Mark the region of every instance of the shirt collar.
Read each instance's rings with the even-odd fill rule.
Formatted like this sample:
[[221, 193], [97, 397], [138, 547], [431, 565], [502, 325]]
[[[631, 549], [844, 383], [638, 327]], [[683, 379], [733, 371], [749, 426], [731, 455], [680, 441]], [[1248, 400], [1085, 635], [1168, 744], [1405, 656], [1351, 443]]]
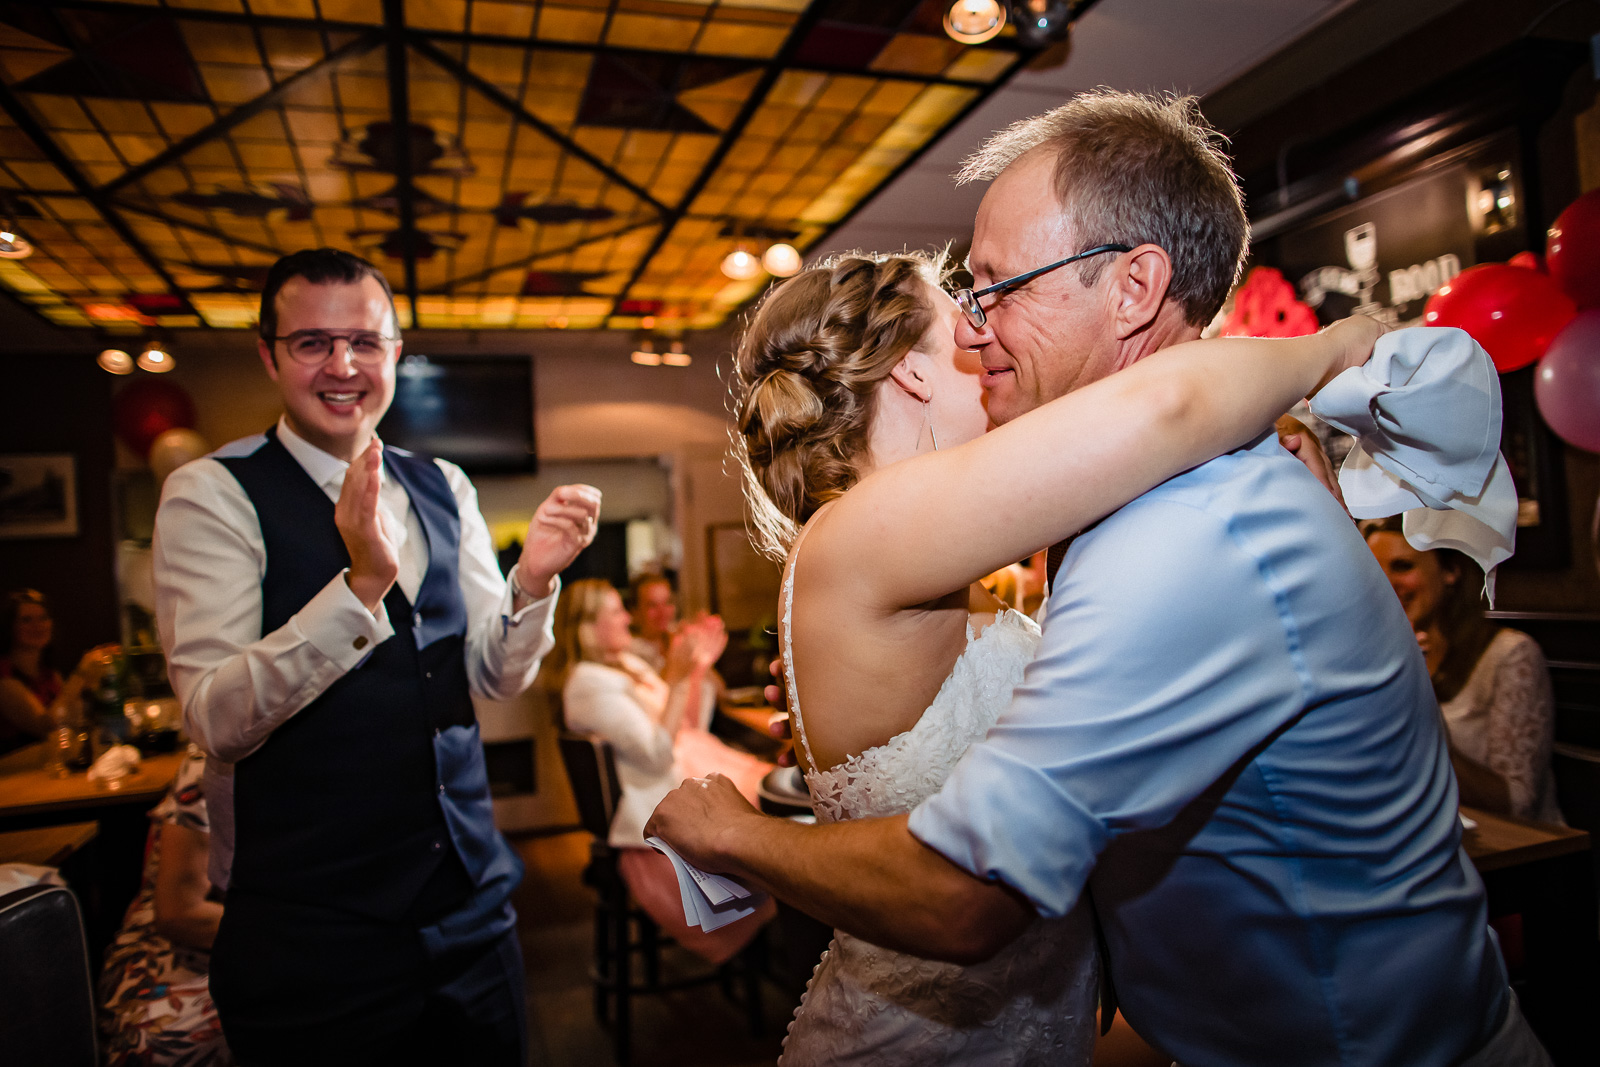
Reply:
[[[293, 431], [284, 416], [280, 416], [277, 428], [279, 439], [285, 448], [319, 487], [336, 486], [340, 485], [349, 466], [347, 462], [315, 446]], [[386, 477], [380, 467], [380, 485], [384, 484]]]

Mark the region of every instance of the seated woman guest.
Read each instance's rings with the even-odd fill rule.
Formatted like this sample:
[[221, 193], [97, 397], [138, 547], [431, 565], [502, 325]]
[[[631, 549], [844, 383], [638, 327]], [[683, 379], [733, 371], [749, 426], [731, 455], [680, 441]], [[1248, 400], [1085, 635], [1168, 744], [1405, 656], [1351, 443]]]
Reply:
[[629, 650], [659, 673], [665, 670], [667, 654], [678, 623], [678, 610], [675, 590], [670, 580], [663, 574], [647, 571], [635, 577], [630, 585], [629, 598], [631, 603], [634, 638]]
[[1484, 616], [1473, 566], [1466, 557], [1452, 550], [1417, 551], [1404, 539], [1398, 517], [1364, 525], [1367, 543], [1384, 569], [1419, 639], [1446, 723], [1463, 803], [1497, 813], [1549, 822], [1561, 822], [1551, 767], [1554, 719], [1552, 691], [1544, 658], [1536, 641], [1519, 631], [1498, 627]]
[[234, 1063], [224, 1039], [209, 988], [209, 955], [224, 906], [211, 898], [207, 871], [209, 836], [207, 806], [201, 787], [205, 759], [193, 746], [165, 800], [149, 813], [153, 822], [140, 892], [125, 914], [124, 925], [108, 950], [99, 988], [102, 1005], [101, 1028], [109, 1067], [155, 1067], [159, 1065], [218, 1067]]
[[714, 616], [681, 625], [668, 650], [663, 677], [630, 651], [629, 616], [616, 589], [601, 579], [584, 579], [564, 588], [554, 616], [555, 648], [546, 659], [547, 683], [561, 694], [565, 727], [597, 736], [613, 746], [622, 792], [610, 831], [609, 843], [620, 850], [619, 867], [637, 903], [675, 940], [716, 964], [733, 957], [755, 934], [771, 910], [708, 933], [686, 926], [677, 881], [670, 862], [645, 844], [642, 827], [659, 801], [683, 780], [716, 772], [730, 776], [749, 797], [771, 765], [729, 748], [707, 733], [706, 677], [727, 642], [722, 622]]
[[53, 636], [53, 622], [45, 596], [36, 590], [24, 589], [8, 593], [0, 610], [0, 755], [46, 736], [58, 722], [76, 720], [80, 715], [83, 689], [96, 685], [111, 666], [118, 646], [111, 644], [99, 646], [85, 653], [71, 675], [65, 681], [47, 660]]

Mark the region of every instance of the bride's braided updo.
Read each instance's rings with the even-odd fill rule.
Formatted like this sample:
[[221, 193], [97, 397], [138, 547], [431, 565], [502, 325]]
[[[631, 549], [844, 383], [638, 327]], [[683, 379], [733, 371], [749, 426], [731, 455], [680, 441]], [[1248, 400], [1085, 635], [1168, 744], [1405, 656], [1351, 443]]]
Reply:
[[737, 428], [733, 447], [743, 472], [758, 548], [781, 560], [798, 530], [820, 505], [844, 493], [858, 479], [857, 464], [866, 452], [876, 387], [935, 322], [926, 287], [938, 284], [942, 258], [912, 253], [881, 255], [848, 253], [809, 268], [774, 288], [758, 306], [737, 348], [732, 389]]

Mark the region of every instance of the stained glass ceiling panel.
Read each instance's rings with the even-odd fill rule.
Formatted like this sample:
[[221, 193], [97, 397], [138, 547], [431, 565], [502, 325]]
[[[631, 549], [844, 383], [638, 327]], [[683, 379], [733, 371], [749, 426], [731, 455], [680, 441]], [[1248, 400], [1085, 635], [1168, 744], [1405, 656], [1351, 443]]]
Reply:
[[304, 246], [333, 245], [365, 254], [390, 276], [405, 323], [437, 328], [701, 328], [718, 324], [771, 280], [728, 281], [718, 266], [729, 251], [788, 241], [804, 253], [1027, 59], [1009, 35], [969, 48], [943, 35], [937, 0], [71, 0], [42, 4], [0, 1], [0, 218], [36, 247], [29, 259], [0, 261], [0, 285], [50, 322], [120, 333], [181, 326], [250, 328], [264, 271], [276, 257]]

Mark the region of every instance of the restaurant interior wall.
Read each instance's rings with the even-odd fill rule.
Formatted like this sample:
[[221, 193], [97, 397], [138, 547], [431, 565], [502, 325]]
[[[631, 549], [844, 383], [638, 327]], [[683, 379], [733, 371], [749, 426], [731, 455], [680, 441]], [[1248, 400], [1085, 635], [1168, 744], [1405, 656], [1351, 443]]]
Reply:
[[[1229, 134], [1254, 219], [1314, 197], [1355, 175], [1363, 198], [1427, 171], [1431, 164], [1492, 134], [1510, 132], [1521, 141], [1522, 241], [1504, 255], [1527, 248], [1543, 253], [1545, 229], [1567, 203], [1600, 183], [1600, 98], [1589, 38], [1600, 30], [1600, 5], [1571, 4], [1534, 23], [1551, 5], [1546, 2], [1506, 3], [1471, 0], [1313, 84], [1295, 84], [1286, 70], [1294, 56], [1280, 55], [1205, 100], [1207, 111]], [[1600, 612], [1600, 573], [1591, 525], [1600, 491], [1600, 456], [1552, 440], [1565, 497], [1566, 560], [1553, 568], [1525, 558], [1502, 568], [1496, 606], [1504, 611]]]
[[0, 420], [0, 455], [64, 453], [74, 457], [77, 528], [76, 535], [0, 540], [0, 592], [25, 587], [41, 590], [49, 597], [54, 620], [54, 666], [66, 675], [84, 651], [99, 643], [116, 640], [119, 634], [118, 599], [113, 566], [111, 380], [95, 366], [92, 354], [75, 356], [53, 353], [22, 355], [15, 348], [0, 357], [0, 381], [5, 381], [5, 415]]

